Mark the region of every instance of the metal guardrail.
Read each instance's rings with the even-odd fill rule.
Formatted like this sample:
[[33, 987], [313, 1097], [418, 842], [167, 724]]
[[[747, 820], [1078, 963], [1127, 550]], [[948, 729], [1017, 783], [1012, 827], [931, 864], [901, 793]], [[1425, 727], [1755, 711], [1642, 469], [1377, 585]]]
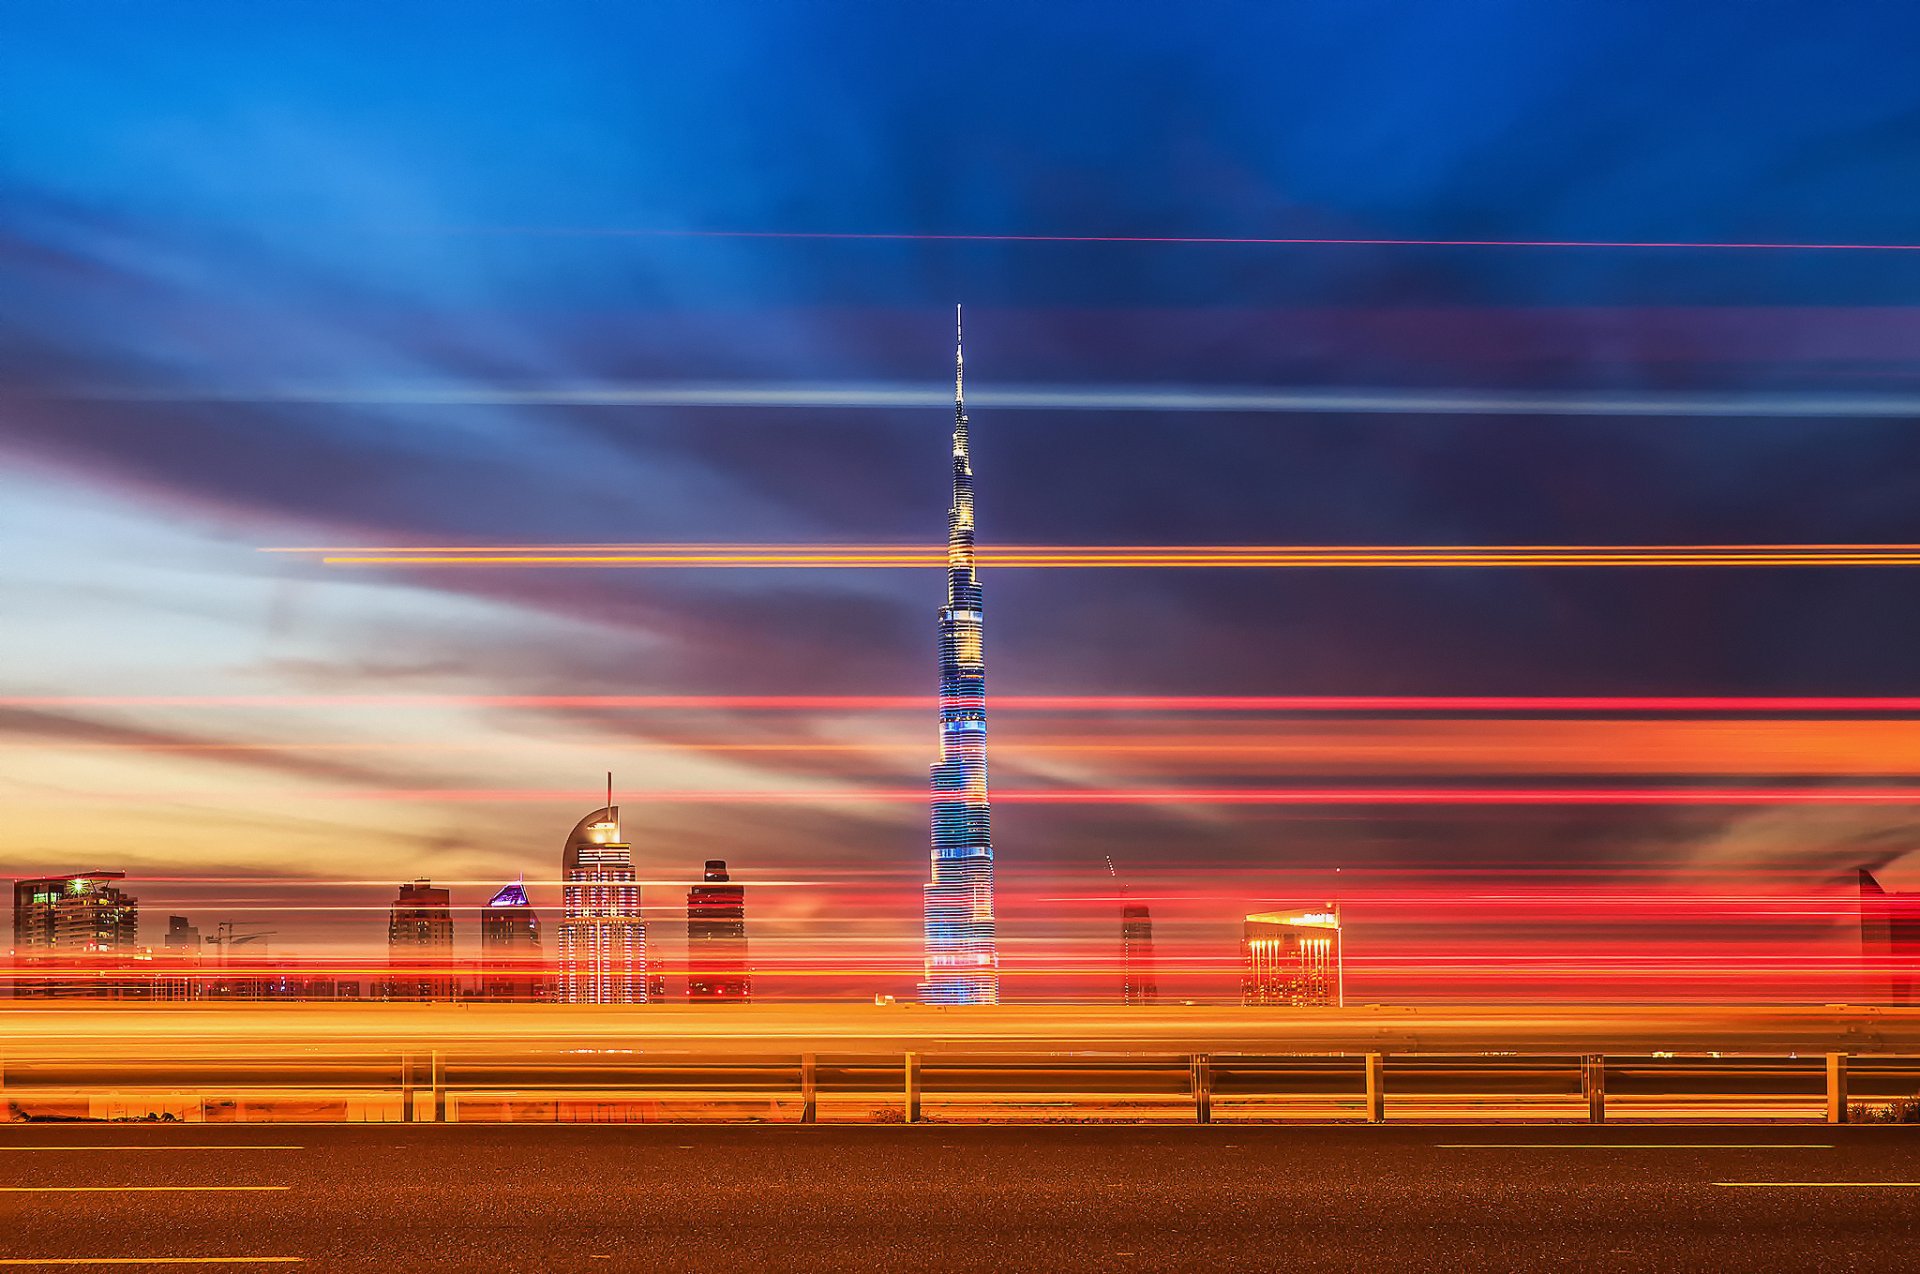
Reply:
[[465, 1122], [685, 1120], [920, 1122], [925, 1121], [1358, 1122], [1474, 1120], [1552, 1121], [1798, 1119], [1840, 1122], [1920, 1111], [1920, 1056], [1829, 1053], [1824, 1056], [1366, 1053], [1362, 1054], [816, 1054], [731, 1058], [578, 1048], [496, 1054], [428, 1049], [397, 1055], [312, 1048], [293, 1055], [79, 1058], [37, 1053], [0, 1057], [0, 1118]]

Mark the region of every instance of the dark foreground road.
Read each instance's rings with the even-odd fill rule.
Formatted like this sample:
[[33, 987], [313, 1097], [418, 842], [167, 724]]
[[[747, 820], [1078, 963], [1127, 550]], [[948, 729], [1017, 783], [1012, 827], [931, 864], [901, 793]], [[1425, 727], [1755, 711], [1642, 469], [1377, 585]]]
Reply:
[[1317, 1269], [1913, 1270], [1920, 1245], [1920, 1129], [1764, 1126], [1672, 1127], [1137, 1127], [345, 1126], [13, 1125], [0, 1127], [0, 1254], [8, 1268], [412, 1270], [1284, 1270]]

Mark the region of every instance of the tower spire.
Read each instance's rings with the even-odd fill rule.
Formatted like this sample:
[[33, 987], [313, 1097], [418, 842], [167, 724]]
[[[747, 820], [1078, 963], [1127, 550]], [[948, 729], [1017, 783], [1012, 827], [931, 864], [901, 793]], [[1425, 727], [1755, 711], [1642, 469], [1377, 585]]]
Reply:
[[955, 410], [952, 455], [953, 500], [949, 513], [946, 605], [939, 613], [940, 691], [940, 760], [932, 766], [932, 870], [924, 892], [926, 978], [921, 987], [923, 999], [936, 1004], [997, 1003], [999, 988], [987, 782], [985, 676], [982, 642], [983, 596], [976, 569], [973, 476], [965, 405], [962, 311], [956, 304]]

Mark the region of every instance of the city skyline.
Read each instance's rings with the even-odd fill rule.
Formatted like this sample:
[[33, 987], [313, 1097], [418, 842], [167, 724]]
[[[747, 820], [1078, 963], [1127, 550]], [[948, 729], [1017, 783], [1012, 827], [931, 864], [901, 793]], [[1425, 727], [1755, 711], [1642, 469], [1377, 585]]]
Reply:
[[[282, 59], [285, 16], [240, 12], [171, 28], [162, 64], [138, 22], [103, 31], [42, 5], [1, 55], [30, 108], [0, 120], [0, 323], [11, 337], [0, 377], [0, 533], [10, 545], [0, 772], [15, 877], [123, 869], [146, 910], [275, 931], [274, 950], [372, 964], [394, 885], [419, 876], [454, 889], [459, 921], [521, 871], [552, 947], [563, 907], [550, 847], [618, 768], [660, 962], [684, 964], [677, 902], [713, 858], [753, 883], [756, 960], [776, 971], [845, 967], [822, 991], [913, 995], [924, 942], [929, 607], [940, 566], [664, 569], [334, 565], [288, 548], [902, 547], [937, 556], [949, 307], [966, 300], [993, 645], [994, 829], [1020, 871], [996, 881], [996, 946], [1019, 994], [1109, 986], [1117, 908], [1100, 861], [1111, 853], [1152, 915], [1163, 997], [1233, 995], [1241, 917], [1297, 898], [1339, 894], [1357, 928], [1349, 980], [1375, 999], [1624, 994], [1839, 998], [1860, 964], [1856, 870], [1920, 891], [1916, 801], [1786, 800], [1920, 779], [1920, 686], [1904, 636], [1920, 618], [1909, 567], [1000, 567], [996, 552], [1124, 547], [1898, 545], [1911, 542], [1911, 392], [1914, 195], [1895, 161], [1911, 80], [1845, 24], [1782, 15], [1783, 44], [1691, 14], [1591, 13], [1578, 41], [1534, 13], [1448, 63], [1461, 18], [1414, 14], [1393, 42], [1277, 10], [1230, 43], [1194, 14], [1121, 21], [1093, 48], [1068, 14], [1029, 14], [1014, 42], [904, 14], [871, 45], [789, 14], [717, 43], [660, 14], [622, 14], [595, 40], [553, 13], [461, 28], [395, 13], [366, 61], [358, 20], [296, 23], [303, 60]], [[1245, 792], [1481, 791], [1487, 803], [1255, 803]], [[1449, 699], [1452, 707], [1245, 708], [1245, 699]], [[1615, 789], [1746, 791], [1749, 803], [1607, 802]], [[638, 84], [604, 49], [680, 49], [669, 71]], [[1618, 942], [1620, 910], [1658, 918], [1655, 950]], [[713, 84], [736, 86], [738, 113], [702, 107]], [[1805, 71], [1781, 86], [1776, 48], [1801, 50]], [[1579, 798], [1517, 805], [1535, 787]]]

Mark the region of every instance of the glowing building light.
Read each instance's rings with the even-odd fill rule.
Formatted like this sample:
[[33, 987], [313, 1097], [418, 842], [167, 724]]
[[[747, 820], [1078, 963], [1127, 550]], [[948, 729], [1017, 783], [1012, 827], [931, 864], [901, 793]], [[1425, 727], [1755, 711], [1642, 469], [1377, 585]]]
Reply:
[[940, 760], [931, 767], [932, 811], [931, 877], [924, 889], [925, 978], [919, 990], [928, 1004], [994, 1004], [999, 1000], [999, 976], [993, 896], [993, 859], [989, 832], [982, 593], [976, 570], [973, 480], [963, 382], [964, 363], [956, 308], [955, 421], [952, 450], [953, 493], [947, 547], [947, 600], [939, 618], [940, 684]]
[[449, 890], [432, 887], [426, 879], [402, 884], [389, 913], [389, 976], [386, 998], [403, 1001], [453, 1000], [456, 989], [453, 968], [454, 927]]
[[747, 1002], [752, 997], [745, 919], [745, 893], [743, 885], [731, 883], [725, 860], [707, 860], [702, 883], [689, 888], [687, 903], [688, 1000], [697, 1001]]
[[545, 998], [547, 989], [542, 947], [540, 922], [527, 897], [523, 880], [503, 886], [480, 911], [481, 959], [481, 992], [484, 999], [514, 1002], [534, 1002]]
[[621, 839], [619, 808], [610, 803], [580, 819], [564, 847], [562, 869], [563, 917], [559, 927], [559, 974], [556, 999], [566, 1004], [644, 1004], [648, 999], [646, 940], [640, 889], [632, 863], [630, 845]]
[[1301, 1007], [1336, 1007], [1344, 1004], [1342, 933], [1338, 904], [1328, 903], [1321, 907], [1247, 915], [1243, 931], [1243, 1003], [1249, 1005], [1279, 1005]]

